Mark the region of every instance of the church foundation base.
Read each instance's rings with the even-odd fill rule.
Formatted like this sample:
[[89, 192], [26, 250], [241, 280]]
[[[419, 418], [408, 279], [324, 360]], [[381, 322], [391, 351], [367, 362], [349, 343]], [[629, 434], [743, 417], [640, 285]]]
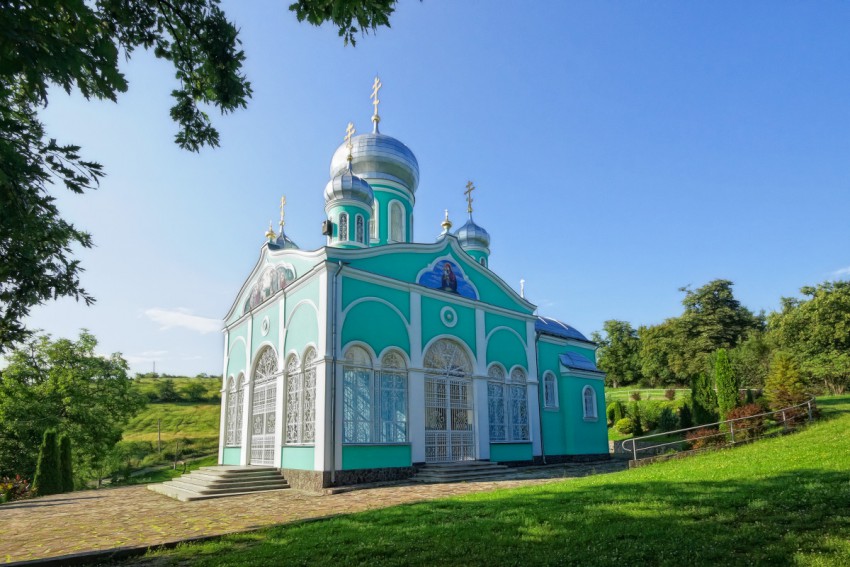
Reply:
[[404, 480], [412, 477], [418, 470], [414, 467], [394, 467], [390, 468], [361, 469], [336, 471], [335, 476], [334, 486], [344, 486], [348, 485], [399, 480]]
[[589, 462], [610, 460], [612, 456], [608, 453], [601, 453], [599, 454], [562, 455], [546, 455], [544, 464], [544, 458], [540, 456], [534, 456], [534, 465], [553, 464], [585, 463]]
[[281, 471], [284, 477], [293, 489], [318, 493], [322, 492], [323, 488], [330, 486], [330, 472], [290, 469], [283, 468]]

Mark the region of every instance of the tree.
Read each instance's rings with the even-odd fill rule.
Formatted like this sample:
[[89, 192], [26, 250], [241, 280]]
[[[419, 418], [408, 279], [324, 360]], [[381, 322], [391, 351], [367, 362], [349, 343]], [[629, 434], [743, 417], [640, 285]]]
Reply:
[[762, 319], [755, 316], [735, 298], [732, 290], [733, 282], [721, 279], [716, 279], [695, 290], [686, 287], [679, 289], [686, 294], [683, 300], [684, 312], [677, 322], [677, 329], [684, 358], [681, 371], [685, 376], [693, 377], [706, 370], [708, 356], [720, 348], [733, 348], [748, 335], [750, 331], [764, 326]]
[[716, 352], [714, 372], [717, 400], [721, 418], [726, 419], [726, 415], [732, 410], [740, 405], [739, 388], [738, 378], [735, 375], [726, 350], [722, 348]]
[[756, 388], [762, 388], [769, 369], [773, 351], [766, 337], [766, 333], [760, 330], [753, 330], [747, 337], [734, 348], [728, 351], [729, 359], [735, 374], [739, 379], [741, 387]]
[[174, 402], [179, 400], [180, 398], [176, 391], [175, 385], [172, 379], [168, 378], [157, 382], [156, 387], [158, 402]]
[[[173, 65], [176, 79], [170, 116], [177, 124], [176, 142], [181, 148], [197, 152], [204, 146], [217, 146], [220, 138], [205, 109], [211, 106], [225, 114], [246, 106], [253, 90], [242, 70], [244, 56], [236, 27], [225, 17], [218, 0], [93, 0], [89, 2], [3, 2], [0, 9], [0, 219], [0, 353], [31, 335], [22, 321], [33, 306], [61, 297], [72, 297], [90, 304], [95, 300], [81, 285], [82, 266], [73, 256], [72, 247], [92, 247], [91, 236], [62, 218], [49, 189], [56, 184], [78, 194], [97, 188], [105, 170], [99, 163], [82, 158], [79, 146], [60, 142], [48, 135], [37, 113], [48, 104], [49, 87], [58, 86], [68, 93], [76, 89], [86, 98], [115, 100], [129, 88], [118, 61], [129, 58], [137, 48], [149, 49]], [[329, 21], [338, 27], [346, 43], [355, 43], [354, 35], [387, 26], [397, 0], [299, 0], [288, 7], [300, 19], [316, 25]]]
[[604, 338], [598, 331], [593, 333], [592, 340], [599, 345], [597, 352], [598, 367], [606, 373], [606, 384], [615, 387], [638, 383], [642, 378], [640, 363], [640, 341], [636, 332], [627, 321], [609, 320], [603, 323]]
[[51, 429], [44, 432], [43, 440], [38, 453], [38, 458], [35, 476], [33, 482], [33, 491], [42, 496], [61, 493], [62, 491], [62, 482], [60, 466], [60, 459], [57, 441], [57, 435], [55, 430]]
[[782, 310], [769, 316], [769, 335], [777, 344], [779, 348], [795, 356], [803, 372], [813, 379], [821, 382], [833, 393], [842, 393], [850, 384], [850, 281], [838, 281], [822, 283], [815, 287], [807, 286], [799, 290], [808, 299], [782, 298]]
[[207, 396], [207, 387], [203, 383], [197, 382], [190, 382], [183, 388], [183, 392], [189, 400], [195, 402], [204, 401]]
[[773, 410], [778, 410], [805, 402], [809, 397], [807, 393], [807, 384], [794, 357], [789, 353], [779, 350], [774, 356], [766, 382], [764, 392]]
[[59, 455], [60, 473], [62, 484], [62, 492], [72, 492], [74, 489], [74, 482], [73, 469], [71, 439], [68, 435], [62, 434], [59, 438]]
[[677, 371], [681, 366], [681, 349], [679, 343], [676, 319], [669, 319], [662, 324], [653, 326], [641, 326], [638, 330], [640, 345], [639, 358], [645, 385], [653, 387], [678, 384], [686, 381]]
[[692, 381], [691, 386], [691, 402], [692, 418], [695, 425], [702, 425], [712, 423], [717, 421], [717, 399], [710, 378], [707, 373], [699, 373]]
[[38, 439], [45, 429], [64, 430], [74, 447], [73, 466], [80, 480], [95, 476], [101, 461], [120, 438], [125, 423], [143, 407], [144, 401], [133, 389], [127, 374], [127, 362], [119, 355], [103, 356], [95, 352], [96, 338], [83, 330], [78, 340], [60, 339], [54, 341], [47, 335], [38, 336], [8, 353], [8, 365], [0, 375], [0, 475], [16, 474], [31, 475], [36, 466]]

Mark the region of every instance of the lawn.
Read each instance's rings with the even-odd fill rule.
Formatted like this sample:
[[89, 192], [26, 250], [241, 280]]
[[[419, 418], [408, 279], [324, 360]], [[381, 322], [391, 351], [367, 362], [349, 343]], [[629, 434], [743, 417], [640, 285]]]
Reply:
[[850, 396], [821, 399], [822, 420], [797, 434], [766, 440], [751, 445], [617, 473], [537, 486], [402, 506], [257, 531], [152, 554], [132, 563], [219, 565], [367, 565], [527, 565], [550, 564], [603, 565], [850, 565], [850, 445], [847, 434], [850, 425]]

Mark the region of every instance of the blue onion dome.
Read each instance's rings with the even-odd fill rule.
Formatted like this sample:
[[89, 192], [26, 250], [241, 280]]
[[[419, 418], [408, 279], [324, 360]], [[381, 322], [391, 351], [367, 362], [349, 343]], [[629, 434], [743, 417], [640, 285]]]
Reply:
[[466, 248], [468, 247], [489, 248], [490, 242], [490, 235], [484, 228], [473, 222], [471, 214], [465, 224], [454, 233], [462, 247]]
[[371, 208], [373, 204], [374, 198], [373, 191], [368, 182], [353, 174], [347, 166], [346, 161], [346, 167], [335, 175], [327, 184], [324, 191], [324, 196], [326, 205], [337, 200], [348, 200], [360, 202]]
[[[392, 137], [376, 131], [352, 137], [352, 160], [351, 164], [353, 173], [366, 179], [377, 178], [398, 182], [405, 186], [415, 193], [419, 179], [419, 169], [418, 162], [412, 151], [403, 143]], [[345, 143], [338, 147], [333, 156], [330, 168], [330, 173], [332, 178], [348, 169], [348, 156], [349, 152]]]

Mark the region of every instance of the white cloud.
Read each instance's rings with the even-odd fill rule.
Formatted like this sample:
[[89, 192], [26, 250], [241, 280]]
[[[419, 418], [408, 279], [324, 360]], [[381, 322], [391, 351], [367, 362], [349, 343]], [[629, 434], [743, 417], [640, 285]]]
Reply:
[[847, 267], [843, 268], [842, 268], [838, 270], [834, 271], [832, 275], [835, 277], [847, 276], [850, 275], [850, 266]]
[[170, 352], [166, 350], [150, 350], [135, 354], [124, 355], [125, 360], [129, 363], [135, 365], [159, 361], [166, 357], [166, 355]]
[[183, 308], [172, 309], [154, 308], [149, 308], [144, 311], [144, 315], [156, 323], [161, 325], [160, 329], [165, 330], [176, 328], [185, 328], [203, 334], [218, 332], [222, 329], [223, 322], [218, 319], [203, 317], [191, 314], [190, 310]]

